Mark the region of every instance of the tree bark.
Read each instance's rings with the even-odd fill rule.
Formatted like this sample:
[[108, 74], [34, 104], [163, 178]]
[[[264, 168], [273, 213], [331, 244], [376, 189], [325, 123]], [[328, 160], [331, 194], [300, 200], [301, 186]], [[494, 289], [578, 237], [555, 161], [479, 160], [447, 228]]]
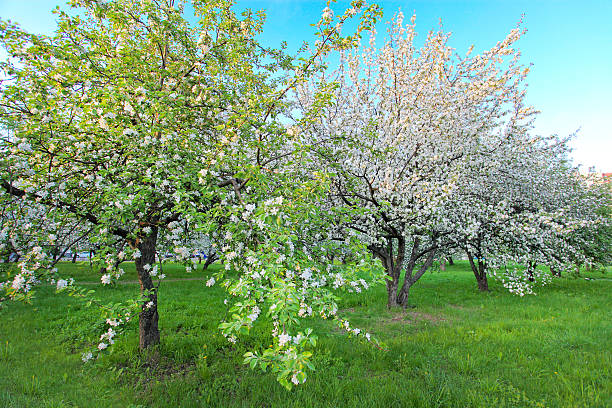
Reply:
[[136, 246], [140, 252], [141, 256], [135, 260], [135, 264], [138, 275], [141, 291], [145, 296], [145, 300], [141, 306], [141, 311], [139, 315], [139, 346], [141, 350], [160, 343], [160, 335], [158, 327], [157, 289], [154, 285], [148, 270], [145, 270], [145, 265], [153, 266], [155, 261], [157, 234], [158, 232], [157, 227], [153, 227], [151, 234], [137, 238]]
[[397, 297], [398, 293], [397, 292], [399, 284], [399, 280], [394, 278], [389, 279], [388, 277], [387, 282], [388, 303], [387, 306], [389, 310], [393, 307], [399, 306]]
[[534, 271], [537, 264], [533, 261], [530, 261], [527, 266], [527, 271], [528, 281], [530, 282], [535, 282]]
[[[408, 297], [410, 288], [426, 271], [432, 265], [435, 254], [435, 245], [425, 249], [420, 247], [420, 240], [416, 239], [412, 244], [412, 250], [406, 266], [404, 269], [404, 261], [406, 257], [406, 242], [403, 236], [396, 237], [397, 249], [394, 250], [393, 239], [389, 238], [386, 247], [374, 246], [369, 247], [375, 256], [380, 259], [387, 275], [386, 282], [388, 299], [387, 306], [389, 309], [400, 306], [405, 308], [408, 307]], [[422, 266], [413, 275], [417, 260], [427, 254], [427, 258]], [[405, 268], [405, 273], [404, 280], [400, 289], [400, 279], [401, 273]]]
[[489, 291], [487, 275], [486, 270], [486, 262], [479, 256], [475, 264], [472, 254], [466, 250], [470, 264], [472, 270], [477, 281], [478, 289], [481, 291], [485, 292]]
[[75, 251], [72, 256], [72, 263], [76, 263], [77, 255], [76, 248]]
[[[375, 256], [381, 260], [387, 276], [386, 281], [387, 293], [388, 297], [387, 308], [390, 309], [393, 307], [398, 306], [397, 299], [399, 283], [399, 277], [401, 270], [401, 262], [398, 269], [399, 251], [398, 254], [398, 258], [394, 260], [393, 238], [389, 238], [386, 247], [371, 246], [370, 248]], [[403, 254], [400, 259], [403, 263]]]
[[557, 277], [561, 277], [561, 271], [554, 267], [555, 266], [550, 266], [550, 271], [552, 275]]
[[486, 274], [479, 278], [477, 277], [478, 288], [480, 291], [487, 292], [489, 291], [488, 282], [488, 280]]
[[59, 246], [58, 247], [57, 245], [53, 247], [52, 254], [53, 259], [54, 263], [57, 262], [58, 259], [61, 253]]
[[[409, 306], [408, 302], [410, 289], [415, 282], [411, 282], [406, 285], [406, 279], [405, 279], [401, 289], [400, 290], [397, 296], [397, 306], [401, 306], [402, 308], [407, 309]], [[412, 307], [416, 307], [414, 304]]]
[[218, 257], [216, 253], [212, 253], [208, 255], [205, 261], [203, 268], [203, 270], [205, 270], [213, 263], [217, 260], [218, 260]]
[[451, 267], [452, 266], [454, 265], [454, 261], [452, 257], [449, 256], [448, 259], [448, 263]]
[[414, 247], [406, 270], [403, 284], [398, 295], [398, 304], [402, 306], [404, 309], [408, 307], [408, 297], [410, 288], [418, 281], [431, 266], [433, 262], [435, 254], [435, 249], [430, 249], [425, 262], [419, 267], [417, 271], [413, 274], [416, 263], [419, 257], [418, 253], [419, 247], [417, 242]]

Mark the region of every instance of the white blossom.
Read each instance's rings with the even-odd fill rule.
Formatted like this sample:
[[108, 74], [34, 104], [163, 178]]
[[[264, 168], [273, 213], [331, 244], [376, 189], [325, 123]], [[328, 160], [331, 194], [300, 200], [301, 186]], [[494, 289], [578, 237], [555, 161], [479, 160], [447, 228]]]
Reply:
[[278, 336], [279, 346], [280, 347], [282, 347], [286, 344], [291, 340], [291, 336], [290, 336], [286, 333], [282, 333], [282, 334]]

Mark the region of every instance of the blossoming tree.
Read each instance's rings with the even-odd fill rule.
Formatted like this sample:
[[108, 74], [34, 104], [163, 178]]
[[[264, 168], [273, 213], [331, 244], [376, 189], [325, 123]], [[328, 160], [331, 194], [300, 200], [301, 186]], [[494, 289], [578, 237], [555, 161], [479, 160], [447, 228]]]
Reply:
[[[273, 323], [274, 347], [260, 354], [255, 349], [245, 357], [250, 366], [272, 367], [285, 387], [305, 381], [309, 360], [308, 346], [315, 343], [310, 330], [299, 329], [301, 320], [312, 315], [334, 317], [337, 309], [329, 288], [368, 286], [354, 275], [359, 271], [321, 263], [318, 252], [301, 244], [300, 225], [324, 223], [324, 214], [318, 212], [317, 199], [328, 186], [323, 172], [303, 178], [291, 164], [303, 159], [299, 144], [275, 118], [285, 110], [285, 94], [317, 69], [316, 60], [333, 50], [354, 45], [361, 31], [369, 28], [379, 14], [378, 8], [355, 0], [346, 12], [335, 17], [328, 6], [318, 24], [320, 38], [312, 56], [295, 61], [280, 51], [262, 48], [253, 37], [262, 30], [263, 14], [249, 11], [236, 17], [231, 0], [191, 1], [198, 25], [194, 26], [184, 17], [184, 4], [173, 0], [115, 1], [72, 0], [69, 5], [80, 8], [77, 14], [57, 9], [58, 29], [52, 36], [30, 35], [11, 22], [0, 22], [0, 40], [10, 58], [0, 64], [5, 77], [0, 95], [1, 117], [16, 124], [14, 134], [3, 138], [2, 147], [8, 154], [0, 157], [0, 200], [8, 205], [27, 200], [46, 209], [45, 220], [52, 222], [65, 216], [86, 223], [91, 239], [100, 247], [96, 259], [106, 270], [101, 283], [109, 283], [121, 277], [120, 261], [134, 259], [142, 296], [119, 307], [106, 307], [108, 331], [103, 334], [97, 349], [106, 349], [134, 312], [138, 312], [141, 349], [159, 343], [157, 296], [162, 275], [155, 262], [159, 244], [172, 245], [177, 258], [189, 264], [193, 248], [185, 247], [185, 234], [218, 234], [221, 244], [217, 253], [227, 268], [238, 272], [237, 278], [223, 270], [206, 284], [223, 283], [230, 295], [228, 319], [219, 326], [230, 342], [247, 333], [265, 307]], [[58, 289], [83, 298], [89, 295], [56, 270], [45, 249], [35, 244], [19, 264], [18, 273], [1, 285], [7, 298], [29, 297], [35, 283], [53, 280]], [[356, 34], [343, 37], [338, 31], [343, 22], [358, 14], [362, 15]], [[345, 321], [338, 322], [348, 330], [360, 334]], [[117, 241], [126, 243], [124, 250], [117, 250]], [[28, 228], [23, 222], [13, 228]]]
[[480, 290], [488, 290], [487, 275], [491, 273], [502, 280], [510, 291], [521, 295], [531, 293], [534, 281], [547, 282], [551, 276], [546, 269], [535, 269], [536, 264], [542, 264], [557, 272], [571, 267], [576, 262], [585, 262], [588, 256], [584, 249], [586, 240], [571, 239], [583, 232], [599, 228], [607, 222], [596, 213], [596, 209], [605, 205], [605, 197], [592, 192], [567, 159], [567, 142], [554, 136], [546, 138], [530, 134], [527, 128], [514, 128], [492, 143], [480, 147], [479, 159], [470, 163], [471, 171], [460, 182], [454, 198], [443, 213], [452, 227], [448, 238], [466, 253]]
[[457, 56], [448, 44], [449, 34], [442, 31], [430, 32], [422, 48], [415, 47], [415, 19], [405, 26], [402, 13], [398, 13], [391, 23], [383, 45], [378, 46], [375, 32], [363, 49], [345, 52], [339, 69], [333, 75], [322, 75], [309, 85], [299, 88], [296, 98], [303, 112], [309, 112], [320, 104], [313, 91], [325, 87], [334, 87], [334, 100], [324, 114], [313, 120], [302, 121], [303, 133], [318, 142], [314, 153], [332, 176], [333, 192], [328, 203], [333, 207], [359, 208], [363, 210], [337, 226], [345, 236], [358, 236], [365, 241], [374, 255], [380, 259], [387, 273], [388, 306], [407, 306], [409, 289], [432, 264], [437, 252], [448, 245], [447, 237], [452, 229], [443, 211], [446, 205], [452, 206], [453, 194], [462, 178], [469, 177], [467, 165], [478, 155], [479, 147], [484, 141], [529, 122], [530, 110], [519, 109], [524, 94], [523, 83], [527, 71], [519, 62], [519, 52], [512, 47], [522, 34], [519, 28], [512, 30], [504, 40], [480, 55]]

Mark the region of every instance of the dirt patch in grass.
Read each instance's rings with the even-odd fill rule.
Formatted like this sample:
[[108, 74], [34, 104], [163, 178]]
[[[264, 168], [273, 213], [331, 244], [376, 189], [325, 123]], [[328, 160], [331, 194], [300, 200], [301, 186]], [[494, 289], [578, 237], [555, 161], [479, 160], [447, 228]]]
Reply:
[[407, 324], [415, 324], [422, 321], [425, 321], [436, 324], [447, 321], [447, 318], [442, 315], [436, 315], [428, 313], [423, 312], [411, 311], [406, 312], [401, 312], [396, 314], [387, 321], [392, 322], [401, 322]]
[[156, 350], [137, 360], [115, 364], [113, 370], [117, 370], [121, 369], [126, 375], [120, 377], [120, 383], [139, 383], [141, 387], [145, 390], [157, 381], [166, 381], [178, 377], [185, 377], [195, 370], [195, 362], [182, 363], [178, 363], [170, 358], [163, 356]]

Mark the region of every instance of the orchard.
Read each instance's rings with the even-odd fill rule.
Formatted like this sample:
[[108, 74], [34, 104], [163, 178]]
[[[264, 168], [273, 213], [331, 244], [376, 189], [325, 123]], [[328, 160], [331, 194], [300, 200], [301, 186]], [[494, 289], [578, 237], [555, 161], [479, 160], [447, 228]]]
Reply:
[[[421, 46], [416, 40], [417, 17], [398, 12], [390, 19], [386, 36], [376, 33], [383, 9], [362, 0], [323, 5], [313, 45], [302, 47], [298, 56], [260, 44], [266, 14], [248, 10], [238, 15], [233, 1], [116, 0], [112, 1], [73, 0], [54, 11], [58, 27], [51, 36], [30, 34], [13, 22], [0, 19], [0, 42], [8, 57], [0, 63], [0, 119], [3, 129], [0, 141], [0, 314], [9, 315], [20, 301], [35, 308], [41, 291], [85, 305], [97, 322], [89, 333], [97, 338], [78, 350], [85, 366], [111, 355], [116, 344], [138, 333], [138, 348], [143, 355], [165, 344], [163, 302], [181, 300], [176, 290], [169, 300], [164, 291], [174, 280], [167, 277], [179, 264], [189, 282], [186, 291], [197, 290], [222, 305], [216, 332], [233, 348], [244, 342], [241, 360], [252, 369], [271, 373], [288, 391], [318, 375], [319, 338], [335, 330], [375, 353], [400, 353], [396, 346], [380, 339], [373, 326], [345, 312], [346, 299], [365, 299], [383, 285], [386, 299], [376, 298], [393, 314], [421, 308], [418, 283], [442, 268], [448, 258], [463, 259], [481, 292], [490, 292], [489, 277], [522, 302], [557, 280], [578, 274], [582, 265], [605, 270], [610, 261], [610, 184], [580, 175], [570, 158], [569, 138], [536, 134], [532, 129], [538, 110], [525, 102], [529, 69], [518, 48], [525, 29], [521, 21], [489, 50], [459, 54], [449, 43], [452, 35], [442, 28], [429, 32]], [[71, 275], [70, 263], [83, 251], [97, 276], [97, 286]], [[110, 301], [98, 285], [119, 289], [134, 278], [141, 291]], [[206, 293], [224, 292], [222, 300]], [[201, 258], [208, 257], [202, 273]]]

